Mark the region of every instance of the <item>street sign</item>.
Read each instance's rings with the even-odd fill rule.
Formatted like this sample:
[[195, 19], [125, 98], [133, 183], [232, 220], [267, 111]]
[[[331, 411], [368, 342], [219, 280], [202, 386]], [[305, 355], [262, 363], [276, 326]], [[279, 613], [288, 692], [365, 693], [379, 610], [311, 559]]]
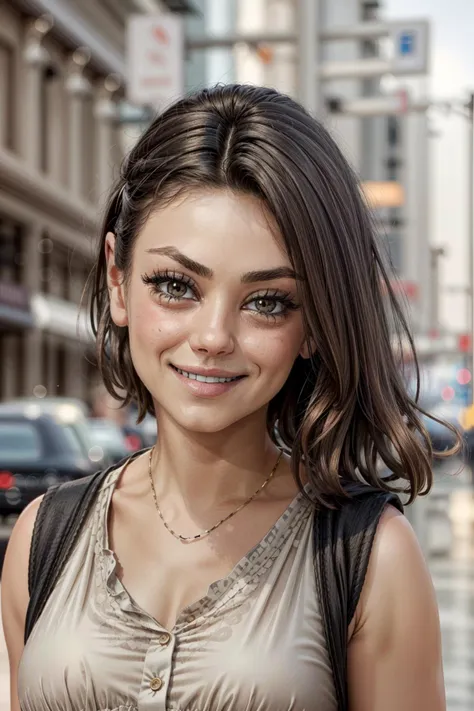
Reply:
[[428, 72], [429, 56], [429, 22], [420, 20], [418, 21], [396, 22], [391, 25], [391, 30], [390, 34], [393, 45], [393, 74], [398, 75], [424, 74]]
[[127, 42], [128, 84], [127, 89], [128, 98], [132, 103], [161, 109], [167, 104], [181, 96], [184, 89], [184, 35], [182, 18], [171, 13], [152, 15], [131, 15], [128, 21]]
[[411, 103], [406, 89], [401, 89], [393, 94], [387, 94], [378, 96], [362, 97], [358, 97], [354, 99], [344, 99], [343, 97], [331, 96], [326, 99], [326, 107], [329, 113], [334, 114], [341, 114], [361, 117], [368, 116], [381, 116], [405, 114], [410, 110], [416, 110], [418, 106]]

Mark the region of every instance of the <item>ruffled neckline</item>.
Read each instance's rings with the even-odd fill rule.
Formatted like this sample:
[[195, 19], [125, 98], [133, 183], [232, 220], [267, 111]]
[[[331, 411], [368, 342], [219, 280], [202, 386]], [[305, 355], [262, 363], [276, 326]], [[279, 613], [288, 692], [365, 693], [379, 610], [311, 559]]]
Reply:
[[[211, 583], [206, 595], [182, 610], [172, 631], [178, 632], [210, 614], [214, 614], [225, 604], [244, 593], [246, 595], [257, 586], [261, 578], [268, 573], [283, 547], [294, 531], [302, 526], [313, 509], [312, 504], [304, 496], [302, 492], [298, 492], [294, 498], [261, 540], [241, 558], [228, 575]], [[137, 614], [144, 618], [154, 629], [163, 630], [163, 626], [136, 603], [126, 589], [118, 576], [118, 561], [114, 552], [110, 547], [107, 525], [112, 496], [117, 481], [124, 467], [122, 467], [111, 472], [104, 482], [99, 503], [99, 516], [97, 538], [98, 567], [101, 583], [109, 599], [111, 607], [124, 612]], [[309, 492], [311, 488], [307, 484], [304, 489]]]

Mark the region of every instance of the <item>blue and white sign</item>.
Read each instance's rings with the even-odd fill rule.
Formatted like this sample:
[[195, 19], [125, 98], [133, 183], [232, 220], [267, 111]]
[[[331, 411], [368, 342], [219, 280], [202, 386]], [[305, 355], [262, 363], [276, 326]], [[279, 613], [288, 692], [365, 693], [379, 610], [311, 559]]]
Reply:
[[416, 50], [416, 34], [412, 31], [406, 31], [399, 34], [399, 54], [402, 56], [413, 56]]
[[393, 23], [391, 26], [391, 37], [393, 45], [393, 74], [398, 75], [423, 74], [428, 73], [429, 57], [429, 23], [425, 20], [418, 21], [408, 21], [404, 23]]

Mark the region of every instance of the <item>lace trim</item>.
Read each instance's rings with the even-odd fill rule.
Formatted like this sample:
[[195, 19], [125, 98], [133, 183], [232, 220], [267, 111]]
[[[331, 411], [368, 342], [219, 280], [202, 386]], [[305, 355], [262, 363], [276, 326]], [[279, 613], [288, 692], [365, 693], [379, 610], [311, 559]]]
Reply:
[[[263, 538], [236, 565], [229, 575], [210, 584], [207, 595], [183, 610], [176, 623], [175, 630], [181, 629], [211, 615], [217, 616], [225, 605], [227, 615], [233, 609], [233, 615], [269, 572], [286, 543], [293, 537], [293, 545], [298, 545], [300, 533], [313, 507], [299, 492], [277, 521]], [[117, 469], [107, 478], [101, 491], [97, 508], [98, 518], [98, 525], [95, 552], [97, 597], [100, 602], [104, 612], [108, 611], [120, 616], [121, 611], [139, 613], [158, 627], [158, 623], [135, 604], [117, 576], [118, 562], [113, 551], [107, 547], [107, 532], [106, 525], [109, 507], [115, 483], [120, 473]]]

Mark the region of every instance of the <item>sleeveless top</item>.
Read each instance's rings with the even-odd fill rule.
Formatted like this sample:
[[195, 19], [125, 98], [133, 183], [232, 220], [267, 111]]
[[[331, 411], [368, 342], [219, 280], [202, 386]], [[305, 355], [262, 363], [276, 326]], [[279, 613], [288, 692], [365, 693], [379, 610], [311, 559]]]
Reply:
[[312, 543], [314, 507], [300, 492], [261, 541], [240, 560], [228, 576], [211, 584], [205, 597], [185, 608], [169, 632], [135, 603], [116, 574], [117, 560], [109, 547], [107, 523], [112, 492], [122, 469], [113, 470], [107, 477], [90, 512], [72, 554], [25, 646], [18, 671], [18, 692], [21, 711], [337, 711], [332, 674], [327, 653], [315, 579]]

